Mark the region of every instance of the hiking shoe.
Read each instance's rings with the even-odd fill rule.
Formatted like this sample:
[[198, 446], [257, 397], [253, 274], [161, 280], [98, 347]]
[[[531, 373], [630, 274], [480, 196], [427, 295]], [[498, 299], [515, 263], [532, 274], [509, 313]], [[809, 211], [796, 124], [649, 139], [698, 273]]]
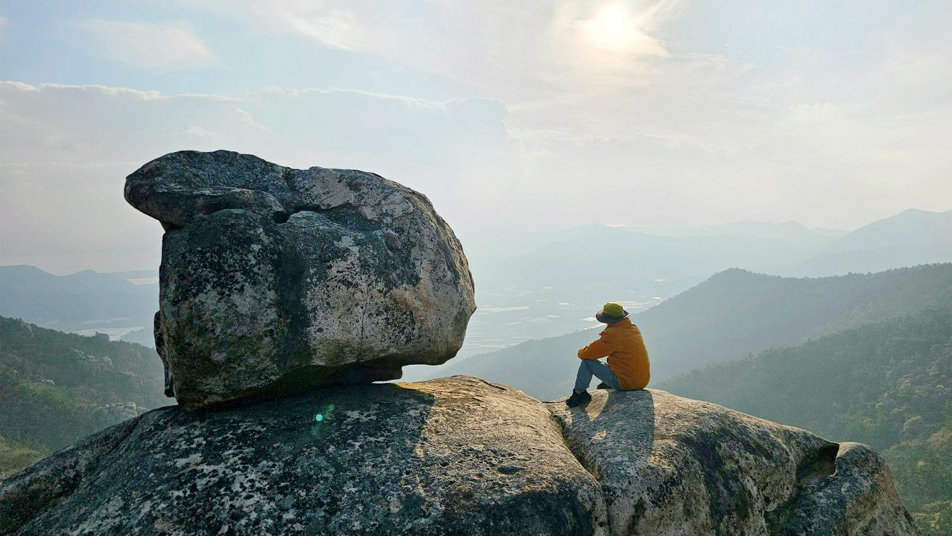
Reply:
[[597, 385], [596, 389], [600, 389], [605, 390], [612, 389], [609, 385], [604, 382], [602, 382]]
[[591, 395], [586, 391], [579, 393], [573, 391], [573, 393], [565, 402], [568, 407], [576, 407], [587, 402], [591, 401]]

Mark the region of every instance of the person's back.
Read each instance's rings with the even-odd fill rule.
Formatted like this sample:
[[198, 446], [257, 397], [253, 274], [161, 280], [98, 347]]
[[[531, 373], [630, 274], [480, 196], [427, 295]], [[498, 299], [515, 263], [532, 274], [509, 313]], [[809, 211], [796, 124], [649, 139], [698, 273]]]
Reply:
[[[587, 390], [593, 376], [598, 377], [608, 387], [621, 390], [644, 389], [650, 380], [650, 364], [646, 348], [640, 330], [629, 319], [629, 314], [618, 302], [609, 302], [595, 315], [598, 320], [607, 324], [597, 340], [579, 350], [578, 357], [583, 360], [579, 367], [573, 393], [565, 403], [571, 408], [592, 399]], [[602, 357], [607, 357], [607, 366], [597, 360]]]
[[[642, 389], [646, 387], [650, 379], [650, 364], [642, 335], [638, 327], [627, 318], [606, 326], [599, 338], [613, 349], [607, 356], [607, 364], [618, 380], [622, 390]], [[580, 349], [579, 357], [585, 359]]]

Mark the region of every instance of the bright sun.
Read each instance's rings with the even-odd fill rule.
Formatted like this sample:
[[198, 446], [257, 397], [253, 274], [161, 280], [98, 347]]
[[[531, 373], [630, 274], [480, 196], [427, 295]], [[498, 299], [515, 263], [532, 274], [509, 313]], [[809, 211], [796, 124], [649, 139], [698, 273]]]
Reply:
[[639, 32], [631, 13], [621, 4], [615, 3], [604, 6], [595, 13], [593, 18], [586, 21], [585, 26], [589, 42], [604, 50], [620, 52], [628, 49]]
[[629, 16], [627, 12], [620, 6], [615, 5], [607, 7], [602, 10], [599, 17], [604, 30], [609, 33], [617, 35], [623, 33]]
[[580, 20], [581, 37], [589, 52], [602, 52], [601, 61], [614, 61], [610, 58], [644, 56], [667, 56], [668, 52], [657, 39], [645, 33], [641, 28], [647, 14], [630, 11], [625, 3], [618, 1], [604, 4], [590, 14], [591, 18]]

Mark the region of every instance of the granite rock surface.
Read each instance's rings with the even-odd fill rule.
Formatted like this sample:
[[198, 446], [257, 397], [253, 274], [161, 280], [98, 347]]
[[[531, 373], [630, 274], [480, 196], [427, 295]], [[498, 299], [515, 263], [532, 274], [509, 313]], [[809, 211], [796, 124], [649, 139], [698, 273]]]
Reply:
[[830, 443], [807, 432], [661, 391], [597, 392], [585, 407], [568, 410], [559, 402], [545, 404], [507, 387], [474, 378], [456, 377], [417, 383], [325, 388], [290, 398], [249, 402], [216, 411], [162, 408], [116, 426], [49, 457], [0, 484], [0, 533], [27, 536], [52, 534], [231, 535], [513, 534], [538, 535], [588, 534], [603, 535], [916, 535], [917, 531], [895, 492], [888, 469], [876, 453], [861, 445]]
[[215, 535], [350, 535], [535, 534], [540, 535], [607, 534], [606, 513], [598, 484], [564, 446], [560, 428], [543, 405], [520, 392], [472, 378], [457, 378], [418, 383], [325, 388], [308, 394], [215, 411], [168, 408], [155, 410], [55, 454], [3, 483], [0, 489], [0, 531], [26, 535], [70, 534]]
[[801, 429], [782, 425], [704, 402], [678, 397], [659, 389], [627, 392], [595, 391], [592, 401], [581, 408], [568, 409], [560, 401], [547, 404], [563, 428], [568, 446], [602, 485], [612, 534], [772, 536], [817, 535], [904, 535], [919, 533], [897, 494], [889, 471], [881, 457], [863, 444], [829, 442]]

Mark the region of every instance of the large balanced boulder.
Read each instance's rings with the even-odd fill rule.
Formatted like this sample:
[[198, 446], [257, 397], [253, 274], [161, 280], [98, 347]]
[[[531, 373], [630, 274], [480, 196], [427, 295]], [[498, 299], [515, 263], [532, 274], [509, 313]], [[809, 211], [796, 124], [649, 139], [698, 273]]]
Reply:
[[472, 278], [459, 241], [423, 195], [372, 173], [315, 167], [301, 170], [278, 166], [251, 155], [222, 151], [208, 153], [185, 151], [169, 154], [148, 163], [127, 177], [124, 196], [134, 207], [160, 221], [165, 229], [160, 276], [160, 305], [156, 320], [156, 346], [170, 374], [167, 390], [186, 406], [197, 407], [246, 396], [298, 389], [311, 384], [360, 383], [399, 378], [404, 364], [439, 364], [454, 356], [461, 346], [469, 317], [475, 309]]
[[559, 402], [546, 405], [512, 389], [473, 378], [459, 377], [417, 383], [326, 388], [306, 394], [211, 411], [167, 407], [123, 423], [55, 454], [0, 484], [0, 533], [24, 536], [55, 534], [228, 535], [587, 535], [914, 535], [918, 533], [895, 492], [889, 471], [875, 453], [860, 445], [830, 443], [807, 432], [744, 415], [715, 405], [676, 397], [662, 391], [598, 392], [586, 407], [568, 410]]

